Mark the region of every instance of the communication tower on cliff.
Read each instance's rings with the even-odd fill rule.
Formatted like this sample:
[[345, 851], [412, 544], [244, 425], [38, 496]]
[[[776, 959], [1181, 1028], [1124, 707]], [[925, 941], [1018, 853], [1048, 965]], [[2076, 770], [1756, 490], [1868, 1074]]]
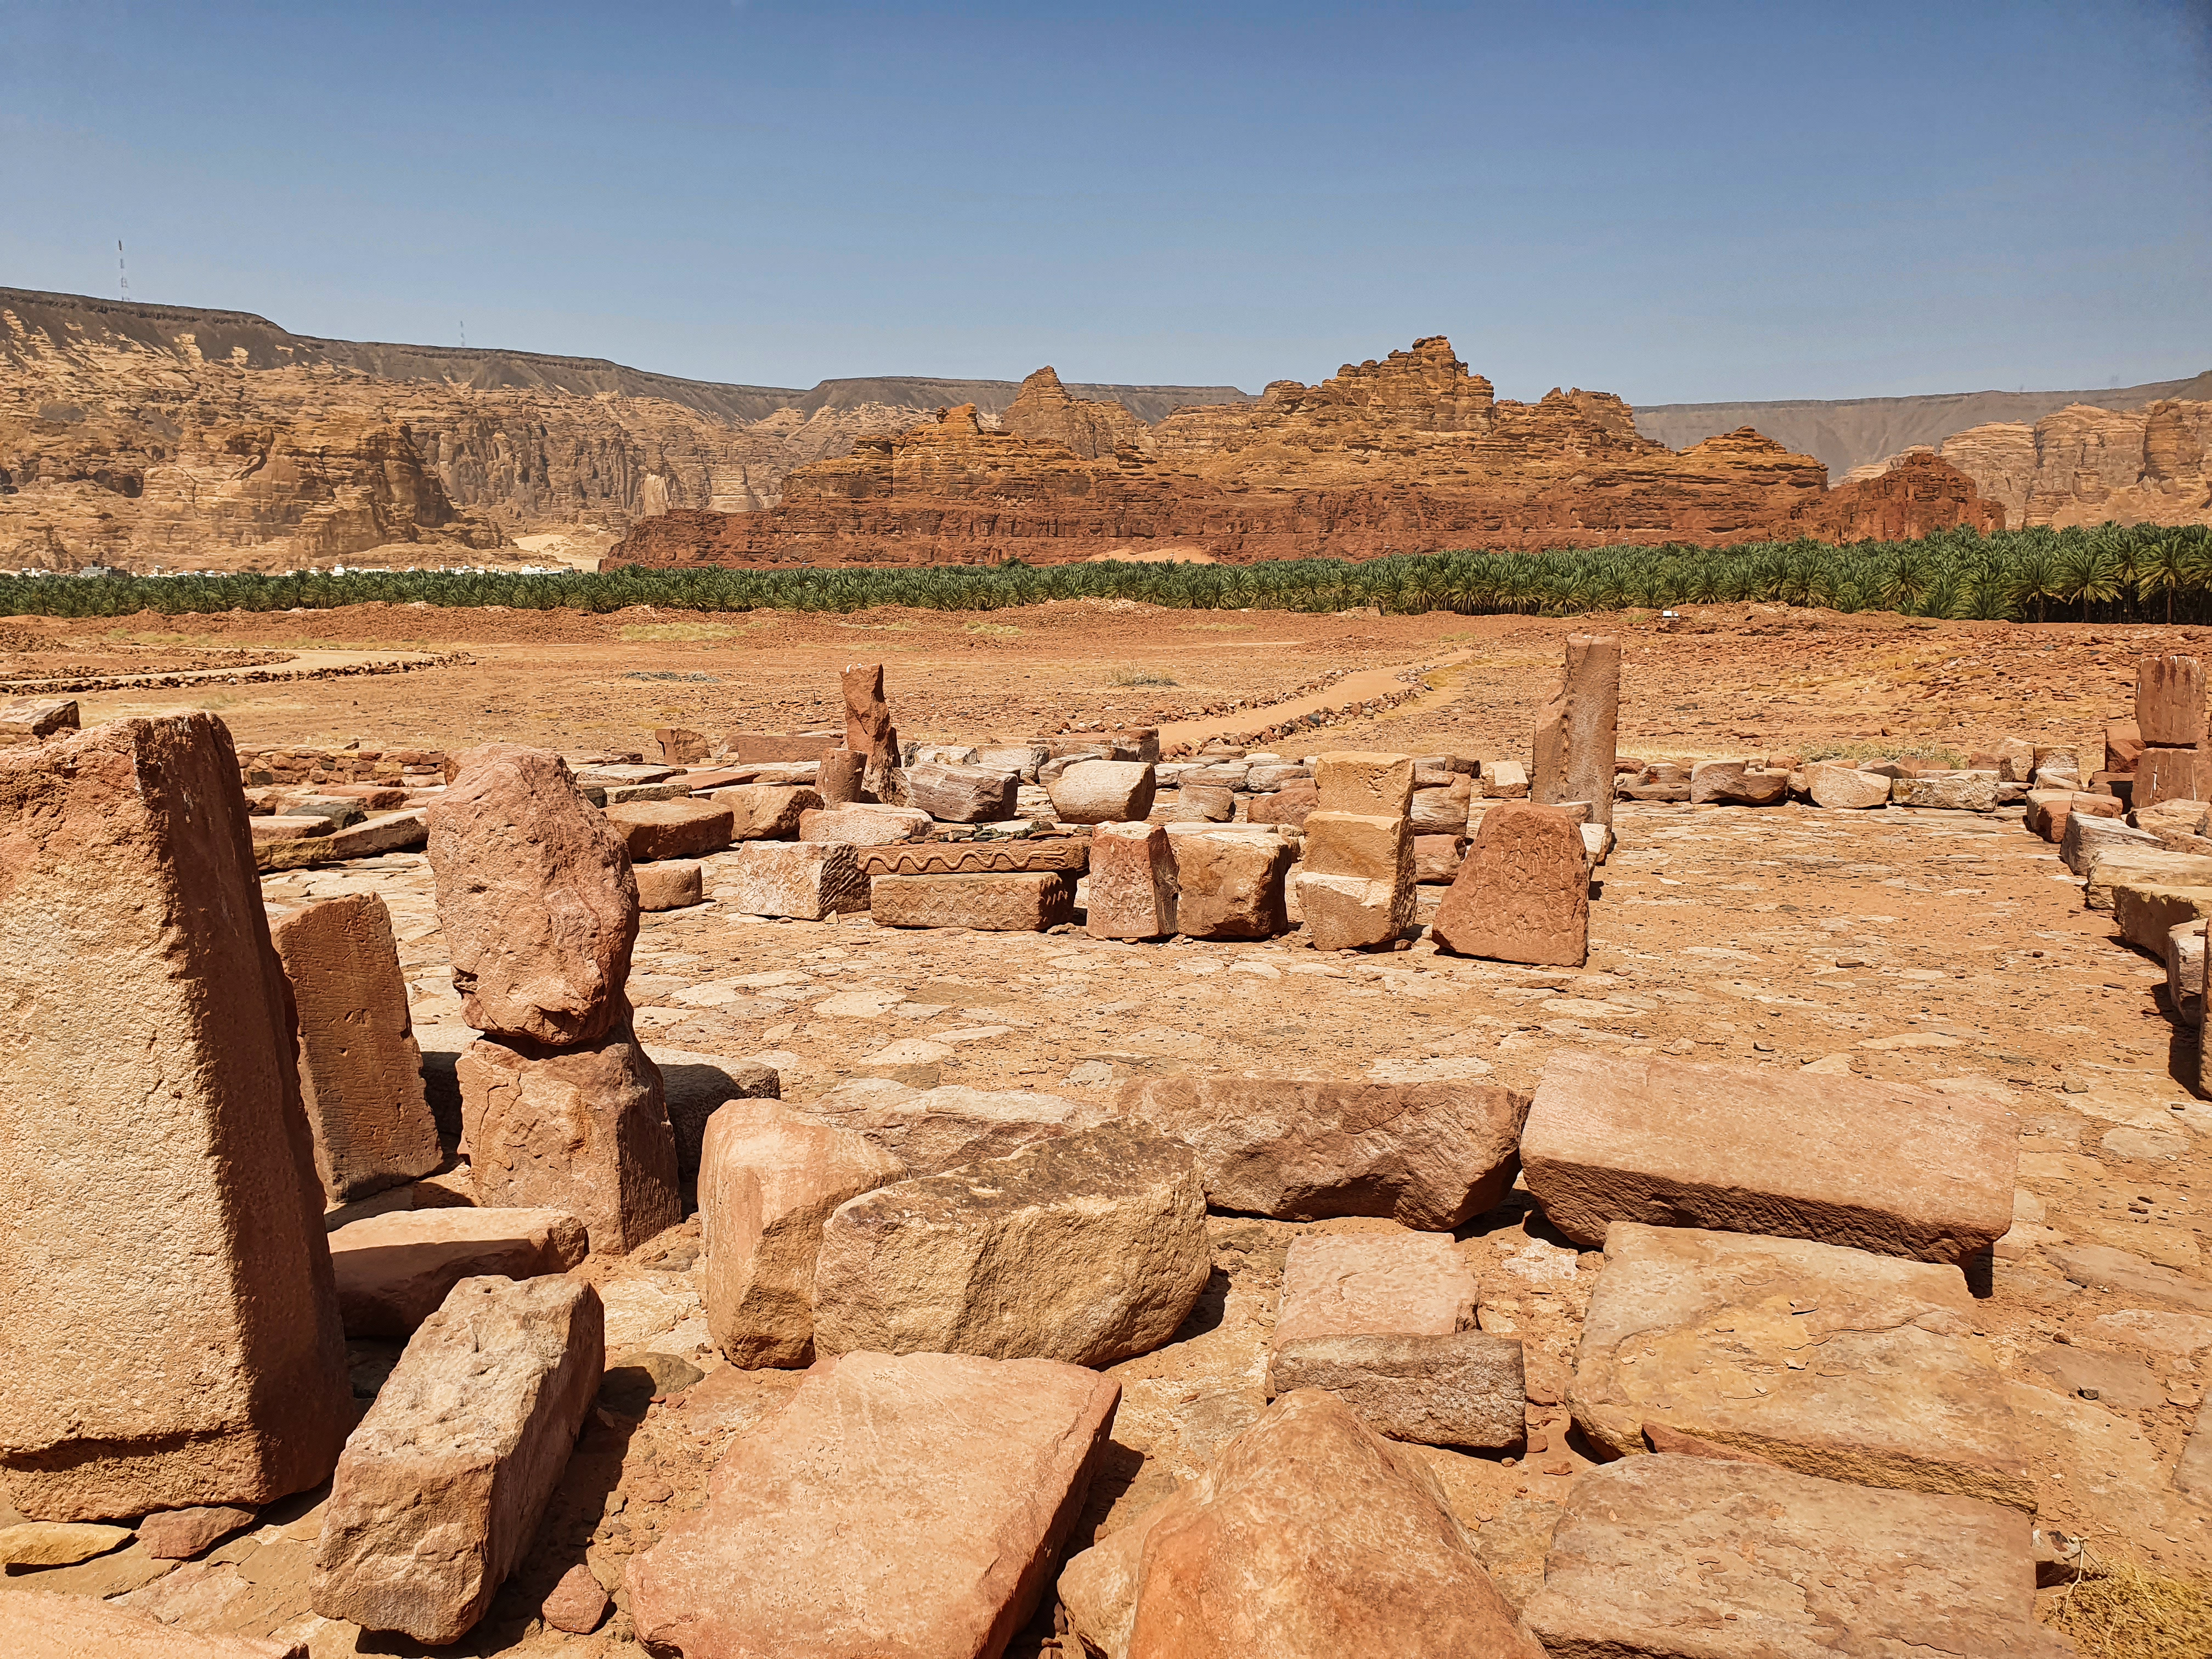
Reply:
[[123, 240], [118, 238], [118, 278], [119, 298], [126, 302], [130, 298], [125, 255], [125, 247]]

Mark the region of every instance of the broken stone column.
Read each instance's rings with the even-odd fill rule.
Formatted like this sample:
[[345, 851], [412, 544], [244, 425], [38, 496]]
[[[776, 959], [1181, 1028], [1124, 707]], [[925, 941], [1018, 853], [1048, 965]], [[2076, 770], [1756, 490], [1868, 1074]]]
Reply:
[[2143, 749], [2133, 769], [2135, 781], [2130, 804], [2136, 811], [2174, 799], [2204, 799], [2206, 761], [2206, 680], [2202, 660], [2176, 653], [2144, 658], [2138, 663], [2135, 721]]
[[1531, 964], [1581, 966], [1588, 954], [1589, 856], [1577, 824], [1559, 810], [1517, 803], [1502, 803], [1486, 811], [1459, 875], [1447, 891], [1430, 932], [1441, 948], [1455, 954]]
[[1165, 829], [1148, 823], [1099, 824], [1091, 840], [1088, 865], [1086, 931], [1093, 938], [1140, 939], [1160, 938], [1175, 933], [1176, 898], [1175, 862]]
[[297, 1009], [301, 1086], [325, 1197], [334, 1206], [434, 1172], [443, 1161], [443, 1152], [422, 1087], [420, 1053], [412, 1034], [406, 990], [386, 905], [375, 895], [348, 895], [315, 902], [281, 920], [271, 931]]
[[121, 722], [0, 751], [0, 1285], [9, 1286], [0, 1326], [0, 1488], [27, 1516], [72, 1522], [202, 1505], [261, 1504], [319, 1483], [335, 1464], [352, 1412], [312, 1136], [302, 1105], [288, 987], [266, 927], [233, 742], [219, 720], [196, 714]]
[[456, 1641], [482, 1618], [499, 1587], [527, 1550], [600, 1385], [604, 1364], [604, 1312], [596, 1290], [562, 1276], [516, 1282], [495, 1277], [463, 1279], [416, 1333], [339, 1460], [318, 1545], [309, 1592], [317, 1613], [435, 1645]]
[[853, 665], [842, 671], [842, 685], [846, 713], [846, 749], [861, 757], [860, 799], [898, 805], [905, 803], [900, 745], [884, 696], [883, 665]]
[[1408, 819], [1413, 769], [1410, 756], [1347, 752], [1320, 756], [1315, 769], [1320, 806], [1308, 816], [1297, 894], [1309, 939], [1316, 950], [1336, 950], [1386, 945], [1401, 936], [1413, 923], [1416, 900], [1411, 827]]
[[1616, 635], [1570, 635], [1561, 689], [1539, 714], [1535, 726], [1529, 799], [1541, 805], [1571, 800], [1589, 801], [1593, 821], [1611, 826], [1614, 796], [1617, 716], [1620, 670], [1620, 645]]
[[829, 805], [848, 805], [861, 800], [866, 756], [847, 748], [823, 750], [818, 761], [817, 789], [822, 804]]

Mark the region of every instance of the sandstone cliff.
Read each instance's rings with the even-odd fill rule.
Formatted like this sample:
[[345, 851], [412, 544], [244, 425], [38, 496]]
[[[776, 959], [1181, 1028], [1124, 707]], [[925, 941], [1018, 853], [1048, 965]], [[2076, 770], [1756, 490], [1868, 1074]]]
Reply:
[[1053, 368], [1048, 366], [1034, 372], [1023, 381], [1018, 396], [1000, 416], [1000, 429], [1018, 437], [1058, 442], [1085, 460], [1109, 457], [1125, 446], [1146, 457], [1155, 451], [1151, 430], [1130, 410], [1115, 401], [1075, 399], [1067, 393]]
[[1973, 480], [1981, 496], [2001, 506], [2008, 528], [2042, 526], [2061, 528], [2100, 523], [2183, 525], [2212, 523], [2212, 470], [2208, 470], [2207, 451], [2212, 448], [2212, 402], [2162, 398], [2133, 411], [2070, 404], [2035, 422], [1992, 422], [1953, 434], [1935, 447], [1915, 449], [1853, 471], [1850, 479], [1880, 477], [1921, 456], [1936, 455]]

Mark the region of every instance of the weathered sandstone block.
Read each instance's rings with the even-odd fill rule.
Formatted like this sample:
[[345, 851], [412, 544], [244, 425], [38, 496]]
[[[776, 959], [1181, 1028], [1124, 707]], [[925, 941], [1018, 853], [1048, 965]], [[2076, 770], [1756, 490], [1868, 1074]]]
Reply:
[[933, 822], [927, 813], [914, 807], [864, 803], [801, 811], [799, 838], [805, 842], [843, 842], [856, 846], [884, 845], [922, 840], [930, 834]]
[[691, 1659], [862, 1659], [889, 1651], [981, 1656], [1000, 1654], [1035, 1610], [1106, 1447], [1120, 1392], [1118, 1383], [1076, 1366], [1041, 1360], [995, 1361], [963, 1355], [856, 1353], [816, 1364], [779, 1414], [737, 1441], [713, 1473], [705, 1508], [675, 1520], [659, 1543], [631, 1558], [627, 1576], [630, 1613], [641, 1641]]
[[863, 757], [863, 798], [896, 805], [903, 801], [900, 744], [884, 695], [883, 664], [850, 665], [842, 672], [841, 681], [845, 707], [846, 749]]
[[480, 1200], [487, 1206], [558, 1209], [582, 1221], [594, 1251], [623, 1255], [681, 1218], [676, 1152], [659, 1073], [631, 1035], [626, 1008], [622, 1020], [594, 1045], [563, 1049], [486, 1037], [464, 1049], [455, 1067], [462, 1099], [464, 1139]]
[[684, 1179], [695, 1178], [699, 1174], [705, 1128], [714, 1111], [730, 1100], [779, 1099], [781, 1091], [781, 1075], [775, 1066], [759, 1060], [741, 1060], [649, 1043], [645, 1051], [662, 1076], [665, 1103], [673, 1134], [678, 1171]]
[[600, 1384], [604, 1362], [604, 1310], [593, 1288], [565, 1278], [464, 1279], [416, 1333], [340, 1458], [323, 1523], [309, 1589], [317, 1613], [434, 1645], [454, 1641], [475, 1625], [530, 1545]]
[[1274, 792], [1254, 796], [1248, 808], [1248, 821], [1253, 823], [1274, 823], [1302, 826], [1308, 816], [1319, 806], [1319, 793], [1310, 783], [1294, 781]]
[[1177, 884], [1176, 926], [1182, 935], [1195, 938], [1255, 939], [1271, 937], [1288, 930], [1283, 887], [1293, 856], [1289, 845], [1271, 836], [1200, 833], [1170, 837]]
[[1783, 801], [1789, 793], [1789, 772], [1758, 768], [1747, 762], [1715, 760], [1698, 763], [1692, 769], [1690, 800], [1694, 804], [1765, 805]]
[[841, 805], [861, 800], [866, 757], [849, 749], [824, 749], [817, 763], [819, 805]]
[[905, 1165], [858, 1133], [829, 1126], [775, 1101], [735, 1101], [717, 1110], [708, 1122], [698, 1186], [706, 1261], [704, 1295], [709, 1332], [724, 1354], [740, 1367], [804, 1366], [813, 1360], [815, 1269], [825, 1221], [845, 1200], [905, 1177]]
[[1538, 713], [1534, 734], [1530, 800], [1541, 805], [1571, 799], [1589, 802], [1594, 821], [1611, 825], [1617, 750], [1617, 717], [1621, 652], [1616, 635], [1569, 635], [1561, 689]]
[[289, 995], [258, 891], [235, 750], [220, 720], [196, 714], [116, 724], [0, 750], [0, 1285], [9, 1286], [0, 1325], [0, 1484], [19, 1512], [42, 1519], [85, 1520], [202, 1504], [258, 1504], [317, 1484], [334, 1464], [351, 1410], [311, 1134], [302, 1107]]
[[2062, 842], [2067, 823], [2074, 814], [2118, 820], [2123, 814], [2123, 805], [2113, 796], [2082, 793], [2077, 789], [2045, 787], [2029, 790], [2027, 799], [2026, 825], [2029, 831], [2049, 842]]
[[380, 897], [364, 893], [319, 900], [287, 915], [270, 931], [296, 1006], [301, 1091], [325, 1196], [331, 1204], [343, 1203], [431, 1173], [443, 1162], [443, 1153], [423, 1092], [420, 1053], [412, 1036], [407, 996], [387, 909]]
[[1621, 1455], [1641, 1454], [1652, 1423], [1811, 1475], [1913, 1491], [1955, 1493], [2034, 1510], [2036, 1496], [2001, 1374], [1978, 1336], [1974, 1302], [1960, 1269], [1796, 1239], [1616, 1222], [1607, 1233], [1605, 1261], [1583, 1325], [1571, 1405], [1583, 1431]]
[[604, 808], [605, 815], [623, 841], [633, 864], [662, 860], [696, 859], [728, 848], [732, 837], [733, 814], [730, 806], [711, 799], [684, 799], [628, 801]]
[[1601, 1244], [1611, 1223], [1625, 1220], [1804, 1238], [1893, 1255], [1957, 1264], [1978, 1252], [2009, 1228], [2017, 1156], [2018, 1121], [2005, 1106], [1982, 1095], [1944, 1093], [1908, 1084], [1803, 1071], [1777, 1078], [1761, 1071], [1561, 1050], [1547, 1061], [1521, 1139], [1524, 1178], [1554, 1226], [1587, 1249]]
[[47, 698], [19, 701], [0, 707], [0, 745], [33, 743], [74, 732], [80, 727], [79, 705], [76, 700]]
[[1996, 805], [1997, 785], [1994, 778], [1962, 774], [1902, 777], [1891, 781], [1892, 803], [1907, 807], [1978, 811], [1992, 811]]
[[1279, 1395], [1305, 1389], [1323, 1389], [1349, 1405], [1364, 1425], [1389, 1438], [1439, 1445], [1512, 1449], [1524, 1443], [1527, 1403], [1522, 1340], [1472, 1330], [1446, 1334], [1308, 1337], [1280, 1346], [1273, 1352], [1268, 1372], [1268, 1390]]
[[697, 905], [704, 901], [702, 866], [696, 860], [678, 860], [634, 866], [634, 874], [638, 890], [641, 912], [663, 912]]
[[1097, 826], [1090, 845], [1085, 930], [1091, 937], [1130, 939], [1155, 939], [1176, 932], [1176, 890], [1175, 861], [1164, 829], [1146, 823], [1109, 823]]
[[1508, 802], [1492, 807], [1484, 815], [1460, 874], [1448, 891], [1430, 931], [1441, 948], [1456, 954], [1527, 963], [1580, 966], [1588, 957], [1589, 862], [1578, 826], [1552, 809]]
[[389, 1212], [350, 1223], [328, 1235], [343, 1324], [349, 1337], [406, 1339], [443, 1304], [454, 1285], [464, 1279], [497, 1277], [520, 1280], [562, 1273], [584, 1261], [589, 1247], [586, 1229], [574, 1216], [556, 1210], [443, 1207]]
[[1308, 1337], [1448, 1334], [1474, 1328], [1477, 1283], [1449, 1237], [1432, 1233], [1370, 1234], [1305, 1234], [1291, 1242], [1285, 1261], [1283, 1297], [1273, 1340], [1274, 1349]]
[[1576, 1480], [1551, 1537], [1543, 1588], [1524, 1607], [1525, 1620], [1552, 1656], [1610, 1655], [1626, 1659], [1834, 1659], [1834, 1656], [1900, 1654], [2062, 1659], [2069, 1646], [2034, 1622], [2031, 1519], [2019, 1510], [1964, 1498], [1881, 1490], [1735, 1462], [1664, 1455], [1632, 1458], [1584, 1473]]
[[2130, 798], [2131, 806], [2138, 811], [2175, 799], [2204, 799], [2212, 796], [2212, 751], [2151, 746], [2145, 748], [2135, 769]]
[[799, 837], [803, 815], [823, 808], [830, 797], [811, 787], [752, 783], [715, 789], [708, 798], [714, 806], [726, 809], [731, 812], [730, 842], [794, 839]]
[[[2150, 842], [2122, 842], [2104, 828], [2109, 820], [2082, 820], [2079, 827], [2084, 831], [2080, 845], [2086, 855], [2084, 902], [2088, 909], [2112, 912], [2116, 908], [2116, 888], [2124, 883], [2144, 881], [2174, 886], [2212, 885], [2212, 856], [2170, 852], [2154, 836]], [[2127, 830], [2125, 825], [2112, 825], [2112, 829]], [[2130, 830], [2130, 836], [2146, 833]]]
[[713, 895], [716, 902], [739, 914], [815, 920], [870, 908], [872, 887], [870, 879], [860, 872], [852, 844], [836, 840], [810, 840], [795, 842], [756, 842], [739, 846], [715, 866]]
[[2193, 921], [2175, 924], [2169, 931], [2165, 951], [2169, 1003], [2182, 1023], [2192, 1025], [2203, 1024], [2203, 992], [2206, 980], [2206, 927], [2202, 922]]
[[959, 875], [1055, 871], [1079, 876], [1087, 866], [1090, 843], [1082, 837], [1068, 836], [992, 841], [933, 842], [856, 848], [855, 855], [862, 873], [872, 878], [888, 875]]
[[1380, 751], [1333, 751], [1316, 757], [1313, 776], [1323, 811], [1402, 820], [1408, 810], [1413, 783], [1413, 761], [1411, 756]]
[[1235, 818], [1236, 796], [1228, 787], [1185, 782], [1177, 789], [1176, 817], [1186, 821], [1226, 823]]
[[429, 861], [436, 878], [438, 912], [467, 1024], [488, 1033], [554, 1044], [589, 1043], [604, 1035], [616, 1018], [637, 930], [638, 894], [623, 841], [601, 812], [585, 799], [558, 755], [509, 744], [490, 744], [462, 754], [459, 775], [428, 811]]
[[1463, 832], [1449, 835], [1425, 835], [1413, 837], [1413, 847], [1414, 879], [1417, 884], [1447, 885], [1455, 879], [1464, 863], [1468, 842]]
[[2138, 662], [2135, 704], [2135, 724], [2141, 742], [2148, 748], [2194, 749], [2204, 741], [2206, 732], [2206, 677], [2202, 661], [2195, 656], [2170, 653], [2143, 658]]
[[1223, 1447], [1202, 1475], [1073, 1559], [1060, 1577], [1059, 1598], [1085, 1650], [1119, 1659], [1237, 1659], [1253, 1655], [1388, 1655], [1402, 1659], [1528, 1659], [1535, 1651], [1519, 1634], [1513, 1613], [1481, 1567], [1431, 1471], [1363, 1425], [1342, 1401], [1314, 1389], [1279, 1399], [1256, 1425]]
[[932, 763], [912, 766], [904, 774], [908, 801], [938, 821], [961, 823], [997, 822], [1014, 817], [1019, 773], [974, 765]]
[[864, 1137], [896, 1159], [911, 1176], [939, 1174], [980, 1160], [1006, 1158], [1039, 1141], [1105, 1124], [1115, 1115], [1104, 1104], [1026, 1091], [988, 1091], [951, 1084], [921, 1090], [886, 1079], [863, 1079], [842, 1085], [805, 1107], [810, 1115]]
[[1407, 820], [1414, 836], [1437, 835], [1464, 836], [1474, 801], [1472, 778], [1457, 775], [1449, 787], [1417, 788], [1413, 794]]
[[161, 1511], [145, 1517], [139, 1524], [137, 1537], [149, 1556], [155, 1559], [190, 1559], [221, 1540], [255, 1522], [256, 1511], [238, 1506], [199, 1506], [187, 1509]]
[[1176, 1077], [1138, 1079], [1124, 1088], [1119, 1110], [1192, 1147], [1209, 1203], [1218, 1209], [1302, 1221], [1350, 1215], [1384, 1217], [1413, 1229], [1447, 1231], [1500, 1201], [1518, 1169], [1518, 1141], [1529, 1097], [1501, 1086], [1473, 1082], [1405, 1085]]
[[963, 927], [978, 931], [1041, 932], [1073, 920], [1076, 878], [1067, 872], [1050, 871], [947, 876], [888, 876], [872, 878], [871, 909], [878, 926], [915, 927]]
[[1886, 806], [1890, 798], [1891, 780], [1883, 775], [1863, 771], [1841, 764], [1816, 764], [1807, 769], [1808, 790], [1814, 805], [1826, 809], [1859, 810]]
[[2115, 927], [2124, 940], [2163, 961], [2168, 936], [2174, 927], [2184, 923], [2201, 923], [2212, 914], [2212, 886], [2176, 886], [2156, 881], [2130, 878], [2114, 881], [2112, 886]]
[[1157, 787], [1153, 767], [1148, 763], [1095, 760], [1077, 762], [1048, 782], [1048, 788], [1057, 818], [1065, 823], [1087, 824], [1142, 821], [1152, 811]]
[[[2125, 847], [2156, 852], [2162, 851], [2162, 844], [2152, 832], [2138, 830], [2122, 821], [2116, 814], [2070, 812], [2058, 837], [2061, 861], [2076, 875], [2087, 876], [2099, 854], [2112, 848]], [[2103, 908], [2110, 908], [2109, 897]]]
[[1416, 905], [1410, 837], [1404, 837], [1403, 879], [1382, 880], [1304, 870], [1295, 878], [1301, 916], [1312, 948], [1322, 951], [1361, 949], [1389, 943], [1406, 935], [1413, 927]]
[[1013, 1155], [887, 1187], [841, 1206], [824, 1227], [816, 1278], [815, 1340], [820, 1352], [960, 1352], [1103, 1365], [1164, 1346], [1191, 1311], [1211, 1272], [1203, 1195], [1188, 1149], [1137, 1126], [1115, 1123], [1042, 1141]]
[[0, 1650], [14, 1659], [309, 1659], [307, 1643], [272, 1638], [199, 1635], [85, 1595], [0, 1594]]
[[1480, 793], [1484, 799], [1492, 800], [1527, 799], [1530, 792], [1530, 782], [1527, 768], [1518, 762], [1508, 758], [1483, 762], [1479, 781]]

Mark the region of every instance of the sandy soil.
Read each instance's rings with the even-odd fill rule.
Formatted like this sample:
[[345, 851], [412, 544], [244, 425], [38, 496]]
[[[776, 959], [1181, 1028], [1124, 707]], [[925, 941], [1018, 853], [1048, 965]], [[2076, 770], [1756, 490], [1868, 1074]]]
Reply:
[[[1582, 971], [1517, 968], [1443, 957], [1425, 939], [1395, 954], [1319, 956], [1298, 942], [1158, 945], [746, 920], [708, 907], [647, 918], [630, 988], [648, 1043], [778, 1065], [787, 1098], [813, 1099], [896, 1039], [942, 1044], [945, 1081], [1104, 1099], [1140, 1075], [1216, 1072], [1398, 1080], [1480, 1076], [1526, 1090], [1560, 1049], [1663, 1053], [1790, 1074], [1811, 1063], [2001, 1096], [2024, 1125], [2014, 1237], [1980, 1289], [1978, 1330], [2010, 1386], [2045, 1523], [2173, 1571], [2212, 1567], [2205, 1515], [2171, 1489], [2171, 1471], [2203, 1398], [2202, 1350], [2172, 1334], [2133, 1339], [2101, 1316], [2167, 1306], [2147, 1289], [2081, 1289], [2054, 1256], [2065, 1244], [2112, 1244], [2194, 1276], [2212, 1244], [2197, 1182], [2212, 1170], [2212, 1113], [2177, 1081], [2193, 1073], [2196, 1035], [2168, 1018], [2162, 969], [2124, 945], [2019, 815], [1622, 805], [1592, 914], [1592, 955]], [[530, 617], [380, 610], [167, 623], [208, 644], [464, 647], [476, 662], [389, 678], [230, 688], [209, 696], [246, 744], [343, 738], [452, 745], [492, 735], [581, 749], [636, 744], [669, 719], [710, 731], [832, 721], [837, 665], [881, 656], [902, 732], [921, 738], [1026, 733], [1068, 718], [1132, 720], [1221, 700], [1266, 702], [1328, 671], [1438, 663], [1421, 698], [1304, 744], [1527, 756], [1530, 716], [1553, 684], [1567, 623], [1508, 618], [1336, 618], [1059, 607], [985, 617]], [[2094, 766], [2102, 720], [2127, 712], [2136, 654], [2203, 640], [2203, 630], [1913, 623], [1732, 607], [1674, 635], [1624, 617], [1624, 752], [1693, 756], [1844, 745], [1960, 752], [2004, 734], [2080, 744]], [[530, 1561], [456, 1653], [635, 1654], [619, 1610], [597, 1635], [569, 1638], [534, 1623], [538, 1597], [580, 1559], [611, 1583], [675, 1513], [697, 1506], [713, 1459], [789, 1393], [796, 1376], [732, 1370], [704, 1343], [694, 1219], [625, 1259], [592, 1264], [609, 1304], [611, 1355], [667, 1354], [703, 1376], [637, 1420], [613, 1413], [588, 1431]], [[1458, 1235], [1482, 1285], [1482, 1322], [1525, 1338], [1537, 1395], [1525, 1457], [1425, 1450], [1501, 1587], [1516, 1604], [1534, 1589], [1557, 1507], [1589, 1461], [1559, 1402], [1600, 1255], [1576, 1250], [1516, 1196]], [[1212, 1220], [1217, 1273], [1199, 1311], [1170, 1346], [1113, 1369], [1125, 1389], [1111, 1466], [1094, 1492], [1078, 1543], [1169, 1494], [1264, 1407], [1260, 1381], [1292, 1224], [1225, 1217]], [[132, 1595], [193, 1629], [299, 1633], [318, 1655], [413, 1651], [314, 1618], [303, 1589], [318, 1516], [310, 1494], [209, 1559], [149, 1581]], [[374, 890], [392, 907], [418, 1026], [459, 1020], [425, 861], [404, 854], [268, 880], [271, 900]], [[95, 1564], [3, 1581], [112, 1593], [155, 1564]], [[1165, 673], [1174, 687], [1115, 687], [1114, 670]], [[88, 696], [88, 720], [156, 705]], [[1014, 1651], [1055, 1653], [1048, 1614]], [[356, 1344], [362, 1379], [390, 1358]]]

